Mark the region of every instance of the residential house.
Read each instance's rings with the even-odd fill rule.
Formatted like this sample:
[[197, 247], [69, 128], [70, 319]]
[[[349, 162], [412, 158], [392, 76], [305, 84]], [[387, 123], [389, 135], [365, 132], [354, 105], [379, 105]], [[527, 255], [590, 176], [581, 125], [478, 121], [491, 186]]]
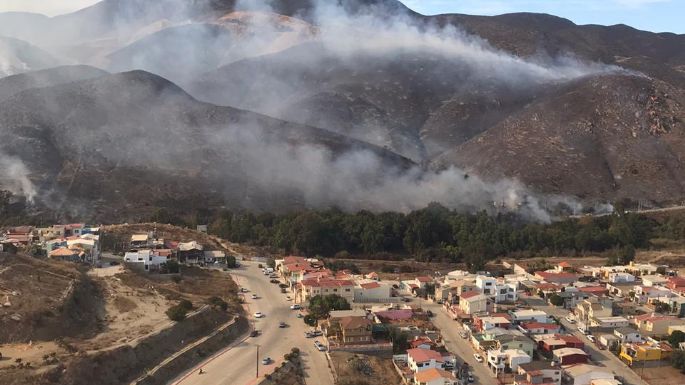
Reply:
[[666, 277], [661, 275], [646, 275], [641, 277], [643, 285], [649, 287], [662, 286], [666, 285], [669, 281], [669, 278]]
[[204, 251], [204, 262], [208, 264], [216, 263], [220, 263], [225, 264], [227, 260], [226, 253], [222, 251]]
[[614, 375], [608, 368], [585, 364], [575, 364], [577, 365], [572, 365], [563, 369], [563, 378], [565, 378], [568, 385], [591, 385], [592, 380], [607, 379], [614, 379]]
[[519, 328], [523, 333], [528, 334], [557, 334], [561, 332], [561, 325], [554, 323], [544, 323], [533, 321], [527, 321], [519, 324]]
[[472, 315], [478, 313], [486, 312], [488, 303], [488, 296], [484, 295], [477, 291], [473, 291], [462, 294], [459, 301], [459, 307], [462, 313], [469, 315]]
[[602, 334], [597, 337], [597, 341], [599, 345], [603, 346], [611, 350], [616, 350], [619, 345], [621, 344], [620, 340], [616, 335], [612, 334]]
[[481, 332], [489, 330], [495, 328], [499, 328], [508, 329], [511, 325], [511, 317], [507, 314], [491, 314], [493, 315], [481, 316], [473, 316], [473, 327], [477, 332]]
[[453, 374], [447, 371], [440, 369], [434, 368], [416, 372], [414, 375], [414, 384], [419, 385], [456, 385], [460, 383]]
[[533, 357], [536, 346], [535, 342], [531, 339], [525, 336], [516, 335], [510, 334], [503, 334], [505, 335], [500, 335], [494, 338], [496, 342], [496, 347], [501, 350], [521, 350], [525, 352], [528, 356]]
[[407, 350], [407, 362], [408, 366], [414, 373], [431, 369], [444, 369], [444, 360], [441, 354], [438, 351], [416, 348]]
[[638, 343], [628, 343], [621, 345], [621, 349], [619, 357], [628, 364], [632, 365], [637, 362], [655, 361], [666, 360], [671, 356], [673, 349], [667, 342], [659, 342], [651, 340], [653, 341], [649, 341]]
[[401, 323], [413, 319], [414, 313], [412, 309], [391, 309], [393, 310], [375, 311], [374, 313], [375, 319], [377, 323]]
[[71, 249], [66, 247], [62, 247], [51, 251], [48, 254], [48, 258], [53, 259], [64, 261], [73, 262], [82, 262], [82, 251], [75, 249]]
[[572, 273], [574, 270], [572, 266], [572, 265], [565, 261], [563, 261], [556, 265], [554, 270], [558, 273], [562, 273], [567, 272]]
[[341, 342], [346, 345], [351, 345], [367, 344], [372, 342], [372, 322], [368, 319], [364, 317], [358, 317], [349, 316], [339, 320], [341, 335]]
[[609, 294], [617, 297], [626, 298], [630, 297], [630, 292], [634, 291], [636, 286], [634, 282], [622, 283], [612, 283], [610, 282], [606, 284]]
[[136, 251], [126, 252], [124, 256], [124, 262], [130, 266], [147, 271], [158, 270], [162, 264], [168, 263], [169, 257], [166, 256], [155, 255], [154, 250], [146, 249]]
[[608, 282], [613, 283], [631, 283], [635, 282], [636, 278], [636, 277], [631, 274], [623, 272], [613, 272], [615, 273], [610, 273], [608, 277]]
[[549, 362], [543, 361], [535, 361], [528, 363], [519, 365], [514, 381], [514, 385], [561, 385], [562, 371], [558, 366], [551, 366]]
[[532, 337], [536, 342], [539, 348], [544, 351], [550, 353], [555, 350], [563, 348], [574, 348], [583, 349], [584, 345], [583, 341], [576, 337], [572, 335], [561, 334], [547, 335], [536, 335]]
[[587, 363], [589, 355], [584, 351], [580, 349], [576, 348], [560, 348], [562, 349], [557, 349], [552, 352], [554, 361], [563, 366], [576, 364], [583, 363]]
[[575, 274], [563, 272], [564, 273], [539, 271], [534, 274], [536, 278], [549, 283], [553, 283], [562, 285], [566, 285], [571, 284], [578, 280], [579, 276]]
[[350, 303], [354, 303], [354, 291], [355, 283], [350, 280], [345, 280], [326, 278], [316, 278], [312, 279], [305, 279], [298, 283], [296, 287], [295, 302], [306, 303], [312, 298], [319, 295], [323, 296], [336, 294], [344, 298]]
[[540, 310], [528, 309], [518, 309], [510, 312], [512, 319], [513, 323], [519, 324], [523, 322], [528, 322], [533, 321], [541, 323], [546, 323], [549, 319], [549, 318], [546, 312]]
[[651, 336], [659, 336], [666, 335], [670, 326], [685, 325], [685, 319], [678, 318], [674, 316], [657, 314], [653, 313], [649, 313], [643, 315], [637, 316], [633, 318], [633, 322], [642, 335]]
[[530, 363], [532, 360], [531, 356], [519, 349], [508, 349], [506, 350], [496, 349], [487, 351], [487, 366], [497, 375], [506, 371], [517, 371], [520, 364]]
[[614, 330], [614, 335], [618, 338], [621, 343], [642, 343], [643, 339], [639, 331], [635, 329], [628, 327], [622, 327]]
[[590, 327], [594, 328], [605, 329], [612, 329], [626, 327], [629, 325], [629, 320], [623, 317], [617, 316], [610, 317], [595, 317], [590, 319]]
[[674, 290], [685, 289], [685, 277], [675, 276], [668, 278], [668, 281], [665, 286], [672, 290]]
[[430, 349], [434, 349], [438, 345], [432, 339], [426, 336], [417, 336], [413, 339], [409, 343], [410, 348]]
[[650, 286], [636, 285], [633, 290], [634, 294], [632, 300], [639, 304], [644, 304], [658, 298], [662, 297], [675, 296], [670, 289], [664, 287]]
[[188, 242], [182, 242], [178, 244], [177, 255], [179, 262], [187, 264], [197, 264], [204, 261], [204, 247], [196, 241], [192, 241]]
[[151, 247], [152, 243], [152, 236], [148, 233], [143, 233], [139, 234], [133, 234], [130, 239], [129, 248], [132, 250], [142, 248]]
[[357, 282], [354, 288], [354, 302], [358, 303], [371, 302], [388, 302], [392, 296], [392, 286], [386, 282], [381, 282], [374, 280], [362, 280]]
[[613, 302], [604, 300], [596, 297], [592, 297], [581, 302], [576, 306], [575, 313], [579, 325], [579, 329], [586, 330], [590, 327], [591, 321], [596, 318], [607, 317], [611, 317], [613, 313], [613, 309], [611, 305]]

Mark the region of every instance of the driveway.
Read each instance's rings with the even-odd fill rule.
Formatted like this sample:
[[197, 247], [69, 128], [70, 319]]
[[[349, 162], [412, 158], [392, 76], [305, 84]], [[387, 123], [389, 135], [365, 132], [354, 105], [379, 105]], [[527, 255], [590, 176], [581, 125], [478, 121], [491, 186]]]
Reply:
[[[289, 309], [290, 304], [278, 286], [269, 282], [269, 278], [263, 275], [256, 262], [242, 261], [242, 267], [231, 271], [231, 275], [239, 286], [247, 288], [249, 292], [245, 294], [246, 304], [251, 314], [258, 311], [264, 314], [264, 318], [254, 320], [255, 329], [260, 330], [260, 335], [238, 343], [226, 351], [212, 357], [177, 379], [171, 384], [188, 385], [246, 385], [256, 383], [257, 367], [261, 378], [265, 373], [271, 373], [283, 359], [284, 355], [297, 346], [301, 351], [305, 367], [306, 383], [312, 385], [333, 385], [333, 380], [325, 354], [315, 349], [313, 339], [305, 339], [304, 332], [309, 328], [296, 316], [297, 312]], [[265, 357], [269, 357], [273, 360], [271, 365], [262, 365], [260, 361]], [[289, 326], [283, 329], [278, 326], [281, 321], [286, 322]], [[253, 293], [259, 295], [257, 300], [250, 299]], [[204, 374], [198, 373], [201, 366]], [[257, 346], [259, 346], [259, 356], [257, 356]]]

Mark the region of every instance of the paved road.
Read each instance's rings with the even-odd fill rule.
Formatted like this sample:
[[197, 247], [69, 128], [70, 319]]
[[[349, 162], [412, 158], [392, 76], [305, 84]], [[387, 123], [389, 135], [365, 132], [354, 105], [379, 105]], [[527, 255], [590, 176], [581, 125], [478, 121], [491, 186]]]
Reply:
[[435, 315], [432, 319], [433, 324], [440, 329], [446, 346], [449, 351], [456, 355], [471, 366], [471, 371], [476, 380], [475, 384], [494, 385], [498, 384], [492, 371], [488, 369], [485, 363], [478, 363], [473, 356], [475, 351], [470, 343], [459, 336], [459, 332], [463, 330], [457, 321], [452, 320], [450, 316], [444, 311], [442, 306], [432, 302], [419, 299], [419, 302], [424, 309], [431, 310]]
[[581, 339], [585, 344], [586, 350], [591, 356], [593, 363], [599, 366], [603, 366], [610, 370], [616, 375], [623, 377], [626, 385], [647, 385], [648, 383], [641, 379], [639, 375], [624, 363], [616, 356], [607, 350], [601, 350], [582, 333], [578, 330], [577, 326], [568, 322], [564, 318], [569, 314], [568, 310], [549, 305], [539, 297], [535, 296], [526, 296], [524, 293], [521, 297], [527, 304], [535, 308], [543, 311], [558, 318], [568, 333], [572, 334]]
[[[277, 285], [270, 283], [268, 278], [262, 274], [256, 263], [244, 261], [241, 268], [230, 272], [237, 283], [251, 291], [246, 294], [246, 302], [251, 314], [257, 311], [264, 313], [265, 317], [255, 321], [255, 328], [262, 333], [257, 337], [246, 339], [227, 351], [209, 359], [200, 365], [205, 373], [200, 376], [198, 367], [188, 372], [171, 383], [179, 385], [248, 385], [256, 382], [256, 369], [258, 365], [260, 377], [273, 371], [287, 353], [295, 346], [301, 350], [304, 361], [307, 385], [333, 385], [333, 379], [324, 353], [316, 350], [313, 344], [314, 340], [305, 338], [304, 333], [308, 328], [301, 319], [296, 318], [296, 312], [289, 309], [290, 304], [280, 290]], [[275, 362], [270, 365], [257, 364], [257, 345], [259, 345], [259, 361], [264, 357], [271, 357]], [[282, 329], [277, 326], [280, 321], [286, 322], [290, 327]], [[259, 299], [255, 300], [250, 299], [252, 293], [258, 294]]]

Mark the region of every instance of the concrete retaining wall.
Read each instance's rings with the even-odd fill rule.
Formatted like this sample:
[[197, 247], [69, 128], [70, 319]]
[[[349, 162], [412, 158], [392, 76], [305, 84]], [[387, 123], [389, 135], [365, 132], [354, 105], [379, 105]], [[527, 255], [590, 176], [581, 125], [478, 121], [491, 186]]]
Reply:
[[249, 330], [249, 323], [245, 317], [237, 317], [233, 323], [220, 330], [215, 334], [196, 346], [189, 349], [168, 361], [162, 366], [157, 368], [154, 372], [144, 377], [137, 382], [138, 385], [164, 385], [212, 354], [227, 346]]

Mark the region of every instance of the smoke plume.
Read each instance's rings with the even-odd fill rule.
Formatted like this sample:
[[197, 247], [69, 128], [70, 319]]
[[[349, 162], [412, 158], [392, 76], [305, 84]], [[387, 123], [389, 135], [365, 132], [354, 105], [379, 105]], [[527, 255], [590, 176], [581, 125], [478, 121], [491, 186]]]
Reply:
[[23, 161], [17, 158], [5, 155], [0, 152], [0, 189], [8, 191], [16, 195], [25, 197], [31, 203], [36, 195], [36, 191], [35, 187], [29, 178], [29, 172]]

